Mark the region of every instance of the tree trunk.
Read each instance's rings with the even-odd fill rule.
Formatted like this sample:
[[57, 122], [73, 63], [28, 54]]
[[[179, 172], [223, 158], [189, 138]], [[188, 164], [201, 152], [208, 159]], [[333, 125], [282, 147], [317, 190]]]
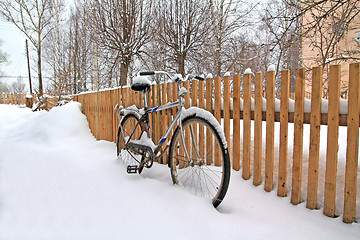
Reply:
[[[39, 96], [42, 96], [43, 94], [43, 88], [42, 73], [42, 69], [41, 64], [42, 66], [41, 55], [41, 38], [40, 40], [39, 38], [39, 42], [37, 50], [38, 64], [38, 71], [39, 87]], [[38, 37], [40, 38], [40, 36]]]
[[127, 79], [129, 67], [129, 60], [125, 60], [123, 59], [120, 66], [120, 85], [123, 86], [127, 84]]
[[178, 74], [182, 74], [180, 75], [185, 76], [185, 61], [186, 57], [185, 54], [179, 54], [178, 57]]

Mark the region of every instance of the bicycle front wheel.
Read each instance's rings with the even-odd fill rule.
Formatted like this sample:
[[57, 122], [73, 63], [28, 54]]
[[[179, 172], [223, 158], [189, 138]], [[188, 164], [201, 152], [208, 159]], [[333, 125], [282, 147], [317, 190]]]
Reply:
[[[173, 183], [182, 186], [189, 191], [195, 194], [211, 199], [215, 208], [221, 203], [227, 191], [230, 178], [230, 162], [228, 150], [216, 129], [208, 120], [197, 116], [193, 116], [186, 119], [182, 122], [182, 128], [177, 128], [174, 134], [170, 145], [169, 154], [169, 164]], [[181, 133], [183, 133], [183, 140]]]
[[126, 147], [126, 142], [130, 140], [139, 140], [143, 131], [142, 131], [140, 123], [138, 117], [133, 114], [129, 114], [125, 116], [124, 117], [120, 123], [119, 129], [118, 129], [117, 152], [118, 157], [123, 161], [125, 165], [137, 165], [139, 164], [141, 160], [141, 156], [137, 155]]

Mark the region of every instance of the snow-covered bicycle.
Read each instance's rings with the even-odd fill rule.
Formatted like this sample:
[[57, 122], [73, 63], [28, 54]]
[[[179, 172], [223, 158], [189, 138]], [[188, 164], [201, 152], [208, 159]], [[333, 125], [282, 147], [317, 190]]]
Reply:
[[[134, 106], [126, 108], [117, 106], [116, 109], [120, 123], [118, 131], [117, 152], [119, 157], [127, 166], [127, 173], [141, 173], [145, 167], [148, 168], [152, 167], [154, 161], [158, 161], [168, 149], [168, 156], [167, 160], [170, 170], [172, 178], [174, 184], [180, 185], [191, 192], [211, 199], [213, 206], [217, 207], [223, 200], [227, 191], [230, 179], [230, 162], [226, 139], [219, 123], [211, 113], [203, 109], [193, 107], [186, 109], [184, 107], [185, 103], [184, 96], [188, 91], [179, 85], [183, 82], [192, 79], [205, 80], [201, 77], [191, 75], [187, 75], [184, 79], [178, 74], [172, 76], [168, 73], [163, 71], [151, 71], [147, 72], [140, 72], [139, 76], [135, 77], [130, 89], [143, 93], [144, 108], [138, 109]], [[170, 78], [170, 80], [176, 83], [178, 94], [178, 100], [164, 105], [151, 108], [148, 108], [146, 93], [150, 91], [151, 82], [148, 76], [153, 76], [155, 75], [164, 75]], [[161, 138], [157, 145], [151, 139], [149, 119], [149, 114], [175, 107], [179, 107], [177, 112], [165, 133]], [[173, 130], [171, 129], [175, 129], [171, 139], [168, 144], [164, 144]]]

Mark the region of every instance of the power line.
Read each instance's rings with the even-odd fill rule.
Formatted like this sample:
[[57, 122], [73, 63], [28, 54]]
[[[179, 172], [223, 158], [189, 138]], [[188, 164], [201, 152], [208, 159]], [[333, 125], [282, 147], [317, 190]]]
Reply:
[[[15, 78], [28, 79], [28, 76], [11, 76], [1, 75], [0, 78]], [[52, 77], [42, 76], [42, 78], [45, 78], [50, 79], [54, 77]], [[33, 78], [38, 78], [38, 76], [30, 76]]]

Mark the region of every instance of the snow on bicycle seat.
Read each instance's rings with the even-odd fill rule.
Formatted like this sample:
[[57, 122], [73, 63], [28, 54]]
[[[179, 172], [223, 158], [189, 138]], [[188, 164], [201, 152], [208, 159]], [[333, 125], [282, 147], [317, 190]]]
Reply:
[[131, 85], [131, 89], [135, 91], [149, 91], [150, 89], [150, 83], [151, 83], [147, 76], [136, 76], [133, 80], [133, 84]]

